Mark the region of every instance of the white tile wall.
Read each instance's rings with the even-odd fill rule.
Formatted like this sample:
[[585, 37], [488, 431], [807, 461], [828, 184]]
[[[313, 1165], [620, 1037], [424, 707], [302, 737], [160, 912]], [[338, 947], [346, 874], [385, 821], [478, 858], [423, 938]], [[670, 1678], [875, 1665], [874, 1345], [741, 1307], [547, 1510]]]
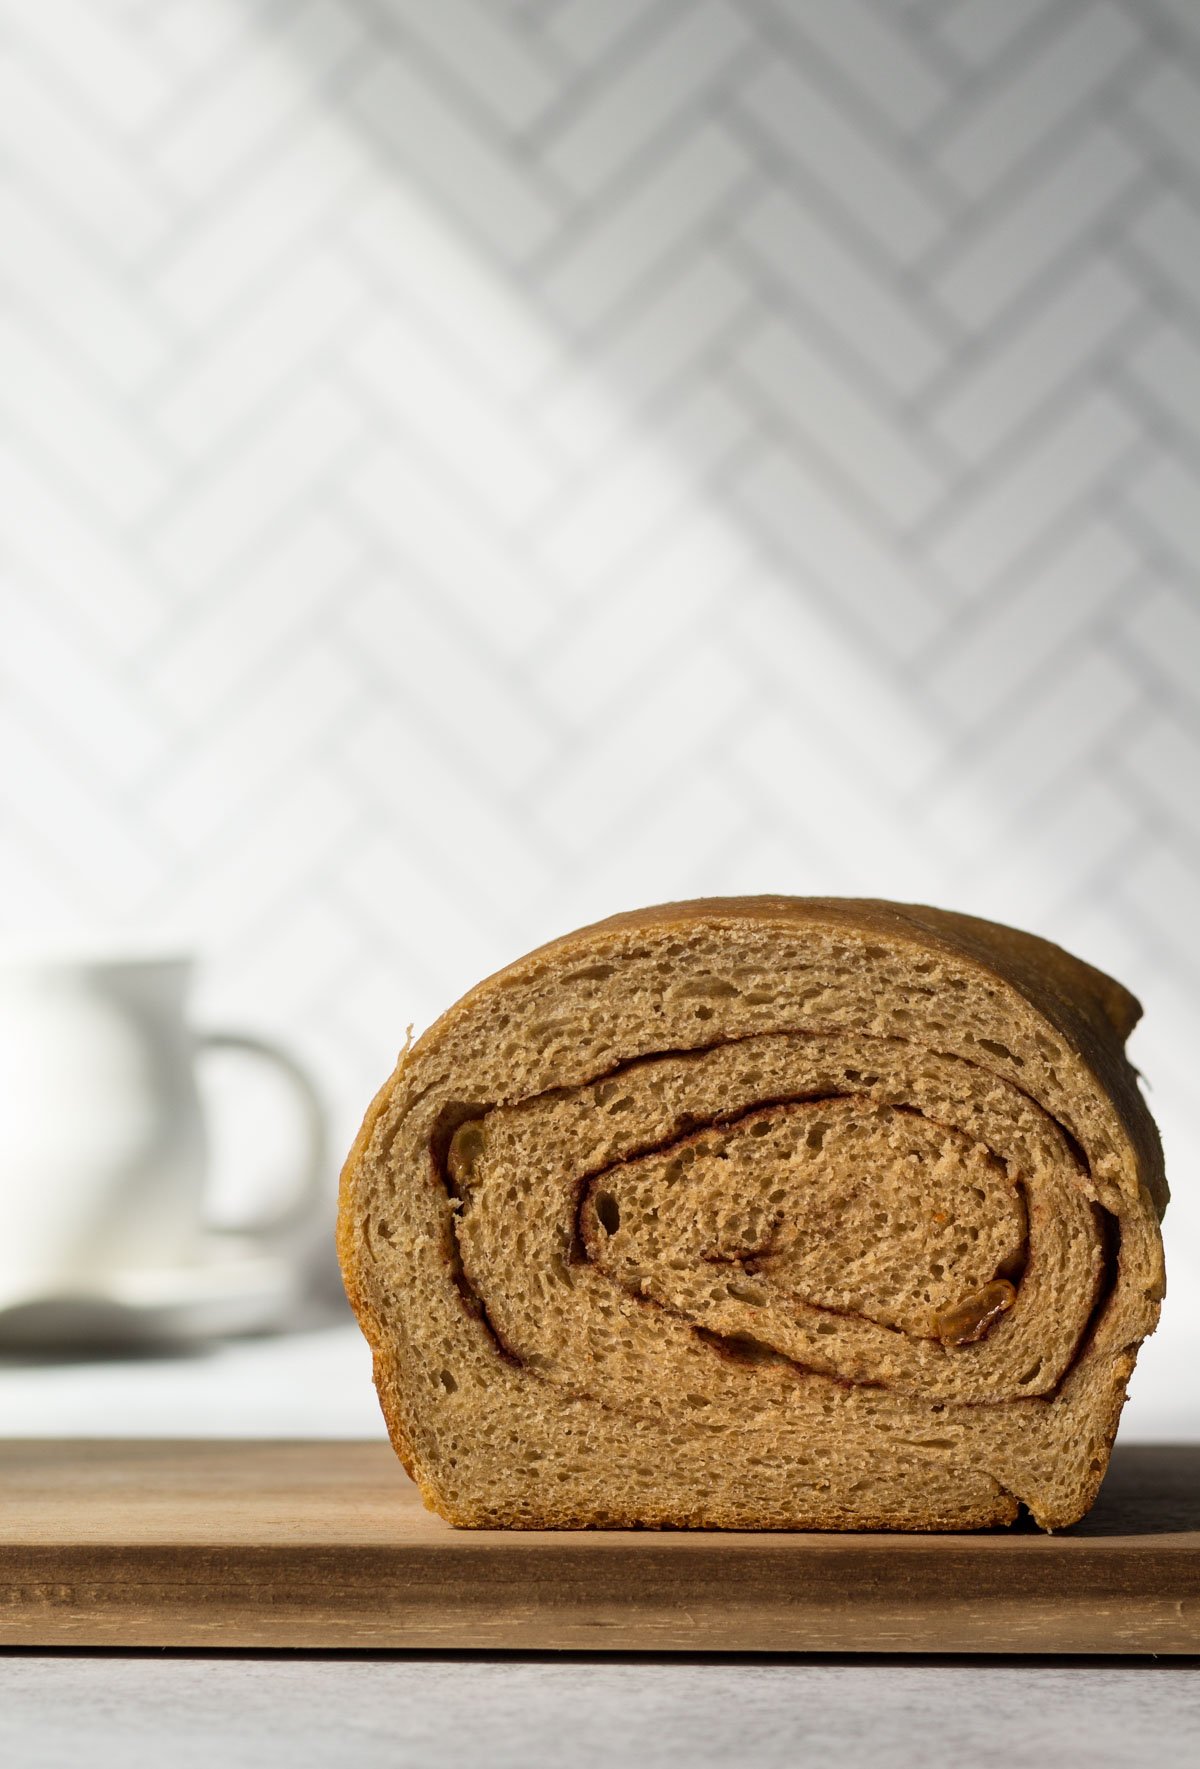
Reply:
[[1142, 1380], [1182, 1394], [1200, 1341], [1200, 1195], [1196, 1188], [1200, 818], [1200, 12], [1186, 0], [744, 0], [288, 0], [1, 0], [0, 141], [13, 173], [0, 200], [5, 315], [0, 330], [0, 539], [5, 557], [0, 766], [1, 912], [10, 932], [188, 937], [208, 954], [199, 1013], [284, 1032], [320, 1073], [343, 1141], [403, 1038], [485, 970], [569, 924], [639, 901], [712, 890], [864, 891], [953, 904], [1033, 926], [1116, 970], [1147, 1002], [1136, 1046], [1171, 1146], [1173, 1298]]

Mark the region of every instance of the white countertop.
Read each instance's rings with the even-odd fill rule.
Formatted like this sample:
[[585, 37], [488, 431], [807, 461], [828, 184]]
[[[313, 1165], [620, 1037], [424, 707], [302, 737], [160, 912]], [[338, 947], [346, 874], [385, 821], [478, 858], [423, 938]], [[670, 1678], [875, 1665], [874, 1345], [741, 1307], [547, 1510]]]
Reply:
[[370, 1437], [386, 1435], [371, 1379], [371, 1360], [365, 1341], [347, 1314], [293, 1332], [203, 1344], [182, 1353], [91, 1359], [68, 1353], [19, 1358], [0, 1354], [0, 1432], [7, 1436], [91, 1436]]
[[[414, 1765], [565, 1766], [637, 1763], [640, 1769], [773, 1766], [1016, 1769], [1020, 1766], [1171, 1769], [1200, 1762], [1200, 1665], [1193, 1661], [709, 1660], [280, 1655], [43, 1654], [0, 1654], [0, 1761], [46, 1769], [236, 1765]], [[189, 1354], [111, 1361], [66, 1357], [0, 1361], [0, 1427], [6, 1435], [111, 1435], [382, 1436], [365, 1344], [344, 1318], [291, 1333], [198, 1349]], [[1200, 1435], [1187, 1402], [1149, 1380], [1131, 1399], [1122, 1434], [1143, 1439]]]
[[1190, 1769], [1200, 1758], [1200, 1671], [1190, 1661], [1127, 1664], [948, 1661], [509, 1660], [399, 1656], [376, 1658], [89, 1655], [0, 1657], [0, 1760], [39, 1769], [196, 1769], [353, 1764], [354, 1768], [527, 1769], [637, 1764], [639, 1769], [841, 1769], [1023, 1769]]

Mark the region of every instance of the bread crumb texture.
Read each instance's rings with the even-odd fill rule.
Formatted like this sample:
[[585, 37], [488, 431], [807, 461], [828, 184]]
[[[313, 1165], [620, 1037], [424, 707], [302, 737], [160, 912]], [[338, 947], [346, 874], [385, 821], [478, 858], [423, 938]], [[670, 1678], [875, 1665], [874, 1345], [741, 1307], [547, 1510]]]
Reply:
[[1022, 1503], [1045, 1528], [1069, 1526], [1089, 1509], [1103, 1477], [1137, 1349], [1156, 1322], [1165, 1281], [1159, 1222], [1167, 1199], [1159, 1140], [1122, 1047], [1141, 1009], [1120, 985], [1051, 944], [1012, 929], [930, 908], [845, 899], [739, 898], [674, 904], [616, 917], [552, 942], [477, 986], [407, 1050], [372, 1106], [342, 1174], [338, 1246], [348, 1294], [374, 1352], [377, 1387], [394, 1446], [431, 1505], [458, 1526], [967, 1530], [1013, 1521]]

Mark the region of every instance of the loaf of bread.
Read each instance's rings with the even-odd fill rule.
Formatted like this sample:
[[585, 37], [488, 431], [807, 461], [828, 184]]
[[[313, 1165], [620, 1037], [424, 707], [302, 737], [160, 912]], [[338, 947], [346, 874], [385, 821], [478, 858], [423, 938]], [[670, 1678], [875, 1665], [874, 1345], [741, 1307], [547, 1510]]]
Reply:
[[458, 1526], [964, 1530], [1011, 1522], [1022, 1504], [1047, 1529], [1072, 1524], [1088, 1510], [1102, 1480], [1138, 1346], [1155, 1325], [1165, 1282], [1159, 1222], [1167, 1197], [1159, 1141], [1122, 1047], [1141, 1010], [1123, 987], [1044, 940], [962, 915], [877, 901], [764, 898], [696, 900], [618, 916], [555, 941], [478, 985], [407, 1050], [370, 1109], [342, 1176], [338, 1246], [348, 1293], [374, 1353], [376, 1382], [393, 1444], [430, 1505]]

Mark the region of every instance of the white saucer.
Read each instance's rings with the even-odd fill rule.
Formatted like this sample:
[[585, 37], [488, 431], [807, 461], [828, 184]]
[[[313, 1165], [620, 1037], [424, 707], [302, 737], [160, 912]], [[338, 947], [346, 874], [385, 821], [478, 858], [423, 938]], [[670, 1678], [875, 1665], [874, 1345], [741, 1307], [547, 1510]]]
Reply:
[[299, 1293], [299, 1275], [289, 1263], [264, 1254], [253, 1239], [231, 1235], [209, 1236], [190, 1265], [113, 1273], [56, 1292], [0, 1297], [0, 1350], [12, 1348], [169, 1346], [258, 1331], [278, 1324]]

